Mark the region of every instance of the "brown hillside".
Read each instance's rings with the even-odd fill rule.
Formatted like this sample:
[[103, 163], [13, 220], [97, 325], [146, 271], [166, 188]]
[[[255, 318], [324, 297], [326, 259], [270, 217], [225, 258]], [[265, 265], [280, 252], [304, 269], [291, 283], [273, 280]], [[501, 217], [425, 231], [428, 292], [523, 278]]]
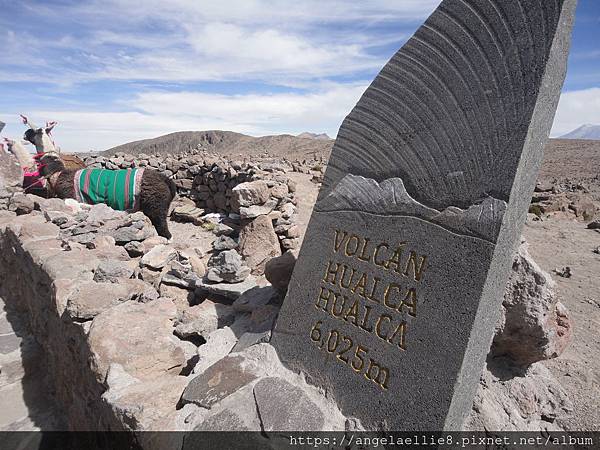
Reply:
[[242, 156], [255, 156], [267, 153], [271, 156], [284, 157], [291, 159], [328, 155], [333, 144], [333, 140], [318, 139], [297, 137], [289, 135], [282, 135], [255, 137], [233, 132], [213, 130], [209, 131], [191, 131], [177, 132], [151, 139], [136, 141], [121, 145], [102, 152], [106, 155], [111, 155], [117, 152], [122, 152], [135, 155], [142, 153], [151, 154], [157, 153], [162, 154], [174, 154], [197, 148], [220, 154], [226, 157], [235, 158]]
[[569, 178], [575, 180], [588, 180], [599, 176], [600, 172], [600, 141], [588, 140], [550, 139], [545, 149], [544, 160], [540, 174], [540, 179], [562, 179]]

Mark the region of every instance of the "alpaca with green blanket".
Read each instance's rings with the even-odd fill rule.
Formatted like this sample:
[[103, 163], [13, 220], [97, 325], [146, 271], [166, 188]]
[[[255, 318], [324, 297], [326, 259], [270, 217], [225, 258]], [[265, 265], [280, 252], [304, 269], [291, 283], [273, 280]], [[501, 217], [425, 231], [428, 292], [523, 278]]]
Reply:
[[47, 178], [50, 196], [66, 199], [72, 198], [84, 203], [94, 204], [104, 203], [117, 210], [130, 211], [141, 211], [150, 219], [158, 234], [168, 239], [172, 238], [167, 223], [169, 207], [176, 194], [176, 187], [174, 181], [155, 170], [149, 169], [128, 169], [122, 170], [94, 169], [86, 169], [74, 170], [66, 169], [58, 154], [49, 153], [40, 158], [40, 175]]

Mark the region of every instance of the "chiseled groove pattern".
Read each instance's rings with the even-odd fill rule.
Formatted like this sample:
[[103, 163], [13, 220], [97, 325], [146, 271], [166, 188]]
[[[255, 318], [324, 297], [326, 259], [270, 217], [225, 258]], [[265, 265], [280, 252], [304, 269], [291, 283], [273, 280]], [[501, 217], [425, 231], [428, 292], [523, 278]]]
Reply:
[[[523, 102], [519, 100], [525, 97], [525, 89], [523, 77], [514, 76], [517, 74], [522, 74], [523, 68], [523, 64], [521, 58], [517, 58], [517, 62], [519, 66], [519, 71], [510, 72], [507, 62], [508, 51], [503, 46], [499, 30], [492, 27], [485, 17], [485, 13], [479, 8], [489, 6], [498, 17], [502, 17], [500, 13], [493, 3], [489, 2], [483, 5], [478, 3], [472, 4], [468, 3], [464, 0], [460, 0], [462, 5], [467, 8], [483, 23], [499, 54], [504, 70], [504, 78], [511, 80], [509, 86], [511, 91], [513, 114], [509, 117], [514, 121], [523, 114]], [[504, 30], [507, 31], [506, 37], [510, 44], [510, 48], [514, 45], [513, 37], [507, 27], [505, 22], [502, 22], [504, 26]]]
[[[344, 155], [346, 155], [343, 162], [351, 167], [355, 161], [354, 156], [364, 158], [364, 162], [371, 168], [377, 168], [382, 164], [392, 168], [396, 164], [401, 164], [403, 168], [408, 164], [404, 161], [394, 161], [387, 156], [395, 149], [387, 142], [381, 142], [381, 149], [388, 147], [387, 152], [382, 150], [381, 154], [376, 153], [364, 152], [364, 149], [377, 144], [377, 142], [372, 142], [373, 137], [368, 127], [363, 135], [362, 128], [365, 128], [359, 123], [355, 123], [359, 126], [348, 127], [344, 129], [340, 129], [335, 145], [345, 149]], [[332, 160], [328, 166], [326, 174], [335, 173], [338, 178], [342, 178], [347, 172], [334, 163], [336, 162]], [[399, 157], [404, 160], [405, 156], [414, 157], [414, 155], [403, 155]], [[351, 118], [347, 117], [345, 122], [352, 122]]]
[[[375, 127], [372, 123], [367, 123], [364, 119], [368, 118], [381, 124], [381, 122], [373, 111], [370, 116], [358, 115], [358, 114], [349, 119], [362, 129], [366, 130], [365, 139], [371, 139], [376, 138], [386, 143], [385, 145], [389, 145], [393, 150], [395, 142], [391, 137], [382, 135], [379, 128]], [[402, 155], [411, 158], [406, 160], [406, 166], [408, 171], [423, 170], [428, 170], [421, 167], [422, 160], [416, 157], [417, 151], [412, 155]], [[379, 161], [376, 172], [385, 174], [390, 168], [394, 167], [392, 159], [385, 158], [385, 161]], [[399, 119], [407, 128], [403, 130], [405, 135], [410, 136], [414, 135], [421, 141], [421, 137], [416, 134], [403, 119]], [[414, 141], [412, 143], [415, 149], [425, 149], [426, 145], [422, 142], [418, 146]], [[373, 100], [374, 99], [365, 99], [365, 106]], [[360, 112], [363, 107], [363, 105], [356, 110]], [[391, 112], [386, 110], [386, 113]], [[434, 175], [430, 173], [429, 176]], [[401, 141], [400, 135], [398, 136]]]
[[[450, 57], [444, 53], [444, 51], [437, 46], [425, 40], [425, 36], [414, 36], [414, 42], [419, 44], [427, 50], [422, 53], [424, 58], [428, 58], [431, 53], [435, 54], [438, 58], [436, 62], [442, 64], [447, 68], [459, 79], [463, 86], [464, 92], [469, 94], [472, 100], [472, 105], [475, 106], [478, 102], [473, 90], [463, 75], [460, 69]], [[445, 151], [451, 153], [454, 158], [460, 162], [462, 155], [468, 154], [462, 150], [465, 145], [458, 142], [453, 145], [450, 143]], [[470, 126], [469, 128], [478, 130], [481, 135], [481, 141], [470, 142], [472, 143], [481, 142], [480, 145], [485, 146], [485, 138], [482, 130], [484, 130], [484, 124], [481, 120], [481, 116], [473, 111], [473, 118], [477, 125], [476, 127]], [[450, 91], [448, 84], [444, 84], [442, 91]], [[461, 161], [460, 168], [465, 169], [464, 161]], [[412, 184], [409, 179], [406, 181], [409, 186]], [[441, 67], [439, 71], [443, 72], [445, 68]], [[472, 171], [469, 175], [473, 176]], [[428, 27], [428, 31], [432, 31]], [[426, 27], [425, 24], [422, 28]]]
[[[454, 15], [452, 11], [441, 8], [440, 13], [446, 16], [448, 21], [452, 22], [470, 39], [470, 44], [474, 46], [481, 57], [481, 61], [485, 66], [492, 82], [493, 81], [495, 92], [501, 92], [501, 83], [496, 72], [490, 63], [490, 55], [487, 54], [481, 40], [465, 25], [470, 22], [466, 17], [466, 12], [463, 17], [464, 22], [459, 18]], [[509, 113], [509, 107], [505, 101], [504, 96], [500, 96], [500, 101], [498, 106], [502, 111], [495, 111], [485, 91], [481, 94], [486, 98], [491, 113], [489, 117], [490, 121], [489, 123], [493, 124], [492, 133], [496, 140], [495, 145], [497, 148], [499, 140], [498, 131], [500, 127], [497, 121], [497, 115], [503, 123], [504, 131], [508, 130], [508, 126], [507, 117]], [[483, 174], [489, 173], [494, 159], [493, 150], [488, 146], [483, 147], [488, 150], [485, 161], [486, 165], [482, 169]], [[476, 72], [480, 70], [483, 71], [483, 66], [473, 67], [474, 63], [469, 63], [469, 67]], [[475, 16], [488, 32], [488, 28], [482, 18], [476, 15]], [[509, 89], [512, 98], [515, 99], [515, 95], [513, 89]], [[496, 46], [497, 56], [501, 58], [501, 54], [498, 50]], [[467, 13], [473, 13], [470, 9]], [[477, 77], [479, 82], [481, 77]]]
[[[436, 97], [445, 96], [451, 99], [452, 104], [456, 107], [448, 117], [452, 117], [451, 123], [457, 130], [458, 137], [455, 141], [459, 145], [447, 146], [455, 151], [460, 151], [470, 143], [479, 142], [483, 146], [489, 145], [485, 141], [482, 131], [483, 127], [479, 122], [476, 114], [472, 114], [469, 119], [466, 108], [460, 106], [456, 93], [449, 89], [441, 76], [436, 75], [432, 69], [426, 70], [421, 70], [423, 77], [429, 81], [432, 78], [438, 80], [440, 87]], [[406, 45], [396, 60], [390, 63], [391, 67], [395, 67], [394, 63], [400, 64], [402, 59], [406, 58], [410, 61], [415, 61], [420, 58], [424, 61], [428, 61], [430, 65], [437, 63], [439, 65], [438, 69], [439, 74], [445, 74], [444, 76], [447, 80], [451, 73], [455, 74], [464, 86], [466, 92], [472, 96], [473, 105], [477, 102], [473, 96], [466, 82], [458, 70], [444, 55], [420, 40], [417, 36]], [[471, 140], [465, 140], [465, 134], [471, 135]], [[468, 123], [477, 121], [477, 126], [470, 125]], [[430, 56], [430, 52], [438, 57], [437, 59]], [[458, 123], [462, 118], [462, 124]], [[422, 67], [426, 67], [422, 62]], [[452, 107], [449, 104], [447, 108]], [[459, 125], [462, 125], [459, 131]]]
[[[425, 88], [429, 90], [429, 94], [436, 102], [436, 107], [432, 108], [435, 111], [442, 108], [447, 117], [454, 117], [455, 120], [450, 121], [451, 131], [455, 136], [455, 141], [460, 141], [462, 138], [457, 123], [460, 120], [461, 131], [467, 131], [474, 142], [476, 138], [473, 127], [469, 127], [467, 117], [463, 109], [461, 108], [455, 95], [452, 91], [444, 89], [444, 83], [438, 75], [425, 66], [419, 61], [410, 55], [408, 49], [400, 55], [396, 61], [390, 61], [389, 65], [395, 70], [413, 78], [417, 83], [422, 84]], [[451, 105], [446, 105], [440, 98], [441, 93], [445, 94], [451, 99]], [[441, 89], [436, 93], [432, 82], [433, 80]], [[401, 62], [404, 62], [404, 65], [409, 66], [410, 70], [404, 68]], [[421, 73], [427, 76], [417, 76]], [[446, 125], [448, 121], [442, 121]], [[410, 72], [415, 72], [415, 76]]]
[[[448, 160], [447, 155], [443, 152], [444, 144], [454, 141], [449, 134], [454, 134], [454, 140], [459, 141], [460, 137], [455, 123], [444, 120], [444, 115], [449, 116], [451, 114], [444, 103], [439, 100], [434, 90], [427, 85], [422, 78], [398, 65], [390, 62], [389, 66], [394, 69], [396, 75], [405, 77], [410, 79], [415, 87], [421, 87], [422, 90], [426, 91], [425, 96], [434, 100], [428, 104], [420, 101], [419, 93], [411, 89], [406, 89], [407, 94], [411, 95], [411, 100], [422, 109], [425, 116], [412, 111], [418, 115], [419, 120], [422, 125], [426, 124], [428, 120], [435, 119], [440, 127], [443, 134], [441, 137], [443, 140], [441, 146], [438, 138], [432, 134], [431, 137], [436, 143], [436, 147], [445, 160], [446, 166], [448, 165]], [[390, 125], [392, 129], [395, 122], [403, 120], [401, 115], [394, 110], [393, 104], [400, 99], [404, 110], [410, 111], [405, 99], [393, 97], [390, 93], [383, 89], [373, 86], [373, 90], [380, 96], [385, 98], [380, 101], [387, 107], [383, 113], [376, 108], [370, 109], [373, 113], [377, 114], [381, 121]], [[399, 80], [395, 80], [382, 71], [380, 77], [382, 86], [389, 84], [395, 89], [401, 91], [403, 87]], [[427, 152], [430, 163], [436, 168], [436, 176], [439, 176], [441, 181], [445, 179], [444, 174], [439, 172], [439, 164], [436, 163], [431, 152]], [[418, 73], [418, 69], [413, 71]]]
[[[515, 88], [516, 84], [520, 82], [519, 87], [519, 91], [524, 99], [525, 94], [524, 78], [517, 75], [522, 74], [524, 70], [524, 62], [521, 53], [517, 51], [517, 47], [514, 37], [514, 30], [512, 30], [506, 17], [494, 2], [487, 1], [482, 5], [475, 3], [471, 5], [475, 10], [479, 5], [479, 8], [490, 7], [500, 21], [505, 32], [505, 39], [500, 38], [500, 31], [497, 27], [494, 32], [498, 37], [498, 43], [507, 42], [507, 47], [503, 49], [502, 54], [504, 63], [507, 68], [507, 72], [511, 80], [511, 85]], [[517, 117], [525, 113], [525, 107], [524, 102], [517, 101], [515, 105]], [[512, 63], [518, 64], [518, 70], [511, 72], [507, 67]], [[480, 15], [484, 18], [484, 13], [479, 9]]]
[[[426, 126], [428, 120], [418, 113], [418, 108], [409, 108], [405, 99], [397, 98], [392, 97], [389, 92], [374, 86], [371, 94], [373, 98], [365, 98], [365, 105], [364, 112], [371, 115], [379, 122], [383, 125], [383, 129], [387, 130], [394, 131], [394, 121], [404, 120], [393, 108], [394, 102], [404, 107], [405, 111], [413, 114], [418, 124], [422, 126]], [[423, 159], [427, 160], [428, 162], [423, 169], [426, 170], [429, 177], [443, 177], [438, 167], [430, 150], [433, 147], [427, 143], [424, 139], [430, 140], [440, 152], [442, 147], [435, 135], [426, 136], [419, 135], [414, 128], [407, 125], [419, 140], [423, 143], [420, 150], [422, 155], [426, 155]], [[419, 101], [418, 97], [410, 90], [406, 90], [406, 93], [414, 98], [414, 101]], [[385, 82], [390, 81], [382, 74], [381, 80]], [[365, 107], [371, 102], [374, 104], [372, 109]], [[425, 115], [432, 115], [431, 111], [425, 111]], [[358, 110], [362, 110], [362, 105], [358, 105]], [[423, 105], [428, 106], [424, 104], [419, 104], [418, 107]]]
[[[520, 28], [526, 30], [529, 38], [529, 45], [526, 46], [527, 50], [531, 53], [531, 61], [535, 61], [535, 52], [534, 41], [533, 36], [531, 31], [531, 27], [527, 26], [528, 22], [528, 18], [520, 1], [515, 2], [518, 6], [521, 16], [523, 23]], [[526, 73], [531, 73], [530, 71]]]
[[531, 115], [564, 0], [445, 0], [427, 21], [384, 68], [343, 123], [333, 150], [320, 199], [348, 173], [370, 176], [402, 177], [409, 194], [424, 205], [440, 210], [450, 206], [469, 207], [489, 195], [507, 201]]
[[[466, 81], [461, 75], [457, 67], [455, 67], [451, 60], [436, 48], [423, 40], [419, 36], [415, 36], [412, 44], [418, 44], [426, 49], [426, 51], [421, 53], [423, 59], [426, 60], [430, 57], [428, 51], [438, 56], [438, 60], [435, 62], [445, 62], [450, 71], [454, 72], [464, 85], [466, 92], [471, 92]], [[459, 160], [460, 154], [465, 153], [461, 151], [464, 146], [463, 139], [459, 137], [455, 145], [448, 144], [446, 149], [444, 149], [449, 156]], [[411, 50], [416, 53], [420, 53], [418, 49], [415, 45], [407, 45], [407, 53]], [[451, 95], [447, 84], [442, 84], [440, 92], [444, 94], [447, 92]], [[478, 123], [479, 126], [474, 128], [479, 131], [483, 128], [481, 123]], [[473, 95], [473, 104], [477, 103], [475, 98]], [[406, 180], [409, 185], [412, 185], [411, 180]], [[452, 124], [456, 126], [455, 120], [451, 120]], [[439, 181], [445, 180], [445, 175]], [[439, 166], [441, 161], [436, 161]], [[483, 141], [483, 134], [481, 137], [481, 141]], [[439, 72], [444, 72], [442, 68]], [[467, 128], [473, 129], [473, 127], [471, 126]], [[435, 188], [431, 192], [435, 193]], [[385, 70], [381, 72], [385, 74]]]
[[[430, 32], [427, 34], [423, 33], [422, 41], [432, 48], [434, 48], [441, 54], [446, 55], [445, 50], [439, 46], [444, 42], [449, 45], [451, 49], [460, 55], [460, 50], [441, 32], [436, 29], [433, 25], [424, 24], [422, 29]], [[460, 147], [449, 145], [447, 151], [453, 150], [454, 156], [459, 162], [458, 167], [467, 172], [468, 177], [471, 178], [477, 177], [472, 168], [473, 164], [469, 164], [465, 158], [469, 156], [467, 152], [463, 152]], [[461, 73], [460, 67], [458, 67], [457, 62], [448, 54], [447, 59], [454, 68], [457, 73]], [[467, 87], [471, 92], [475, 92], [474, 86], [466, 81], [469, 80], [461, 75], [461, 79], [465, 80]], [[477, 82], [476, 86], [480, 86], [480, 81], [475, 71], [471, 67], [472, 74], [477, 78]], [[478, 120], [480, 126], [484, 129], [485, 120], [483, 123]], [[491, 111], [487, 111], [489, 117], [491, 117]], [[425, 41], [426, 37], [431, 41]], [[486, 100], [489, 110], [489, 102]], [[464, 60], [468, 63], [467, 59], [463, 57]], [[475, 94], [472, 97], [477, 98]], [[479, 95], [480, 98], [485, 95]], [[432, 34], [435, 36], [430, 36]]]
[[[434, 21], [432, 17], [432, 23], [428, 28], [432, 31], [437, 34], [438, 38], [435, 42], [446, 42], [451, 48], [465, 64], [475, 82], [469, 86], [472, 89], [478, 89], [478, 99], [484, 99], [487, 108], [481, 108], [480, 111], [485, 117], [483, 122], [488, 124], [487, 134], [492, 135], [491, 130], [499, 129], [495, 117], [495, 112], [492, 107], [489, 97], [485, 93], [487, 89], [479, 73], [484, 68], [474, 67], [472, 60], [471, 62], [472, 55], [467, 56], [465, 53], [465, 48], [461, 48], [450, 36], [445, 34], [443, 29], [438, 29], [433, 23]], [[465, 28], [459, 25], [457, 35], [467, 36], [473, 44], [473, 40]], [[448, 17], [444, 18], [445, 13], [443, 8], [440, 6], [439, 14], [435, 19], [440, 19], [444, 22], [447, 21], [451, 23]], [[469, 171], [471, 178], [481, 177], [483, 174], [481, 170]], [[494, 74], [490, 72], [492, 78], [494, 78]], [[487, 81], [491, 81], [488, 77]]]

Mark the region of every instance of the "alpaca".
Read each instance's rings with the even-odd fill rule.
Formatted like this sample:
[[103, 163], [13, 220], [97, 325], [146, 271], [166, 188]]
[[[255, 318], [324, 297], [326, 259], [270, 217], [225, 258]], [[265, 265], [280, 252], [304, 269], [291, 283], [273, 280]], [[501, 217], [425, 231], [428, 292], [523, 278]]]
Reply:
[[33, 170], [36, 165], [32, 154], [28, 152], [25, 146], [29, 142], [25, 141], [19, 141], [3, 138], [7, 146], [7, 150], [15, 156], [19, 163], [21, 167], [24, 171], [29, 170]]
[[37, 166], [36, 157], [27, 151], [25, 145], [29, 143], [25, 141], [17, 141], [6, 138], [4, 138], [8, 152], [15, 156], [23, 173], [23, 177], [22, 186], [27, 193], [31, 193], [42, 197], [46, 197], [46, 193], [45, 188], [46, 184], [46, 180], [40, 176], [39, 170]]
[[90, 169], [71, 170], [67, 169], [57, 153], [47, 153], [39, 158], [40, 164], [40, 174], [48, 179], [48, 189], [50, 197], [67, 198], [73, 198], [86, 203], [105, 203], [116, 209], [132, 211], [140, 210], [150, 219], [158, 234], [169, 240], [172, 236], [168, 228], [167, 219], [170, 205], [176, 194], [176, 187], [174, 181], [153, 169], [126, 169], [122, 170]]
[[70, 155], [62, 154], [51, 138], [51, 132], [58, 123], [54, 121], [46, 123], [45, 127], [38, 127], [34, 124], [25, 116], [21, 115], [23, 123], [30, 128], [24, 133], [24, 139], [29, 142], [35, 145], [37, 154], [39, 155], [47, 153], [55, 153], [60, 155], [67, 169], [82, 169], [86, 167], [84, 161], [74, 155]]

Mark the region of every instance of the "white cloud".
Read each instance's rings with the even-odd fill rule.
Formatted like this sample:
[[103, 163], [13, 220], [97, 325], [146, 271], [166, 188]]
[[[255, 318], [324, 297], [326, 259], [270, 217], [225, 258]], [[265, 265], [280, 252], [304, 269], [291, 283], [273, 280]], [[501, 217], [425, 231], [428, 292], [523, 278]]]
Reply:
[[[371, 51], [374, 47], [407, 39], [406, 29], [399, 25], [394, 29], [369, 31], [368, 27], [374, 24], [420, 19], [428, 15], [440, 0], [370, 0], [358, 2], [306, 0], [302, 2], [283, 0], [232, 0], [228, 1], [150, 0], [142, 4], [129, 0], [104, 0], [65, 5], [23, 4], [32, 18], [25, 27], [7, 26], [6, 31], [13, 53], [0, 55], [0, 63], [20, 66], [0, 74], [3, 81], [23, 79], [67, 85], [98, 80], [144, 80], [162, 82], [183, 82], [225, 80], [254, 80], [289, 86], [319, 78], [352, 74], [381, 67], [389, 55], [374, 55]], [[52, 37], [37, 38], [35, 28], [26, 28], [38, 20], [38, 27], [48, 30]]]
[[551, 136], [555, 137], [563, 135], [579, 127], [583, 124], [600, 124], [600, 88], [591, 88], [588, 89], [566, 92], [562, 94], [558, 107]]
[[[173, 92], [147, 91], [120, 105], [124, 112], [101, 112], [81, 110], [39, 110], [27, 112], [34, 121], [58, 120], [60, 124], [55, 130], [55, 141], [66, 151], [78, 151], [101, 150], [134, 140], [150, 138], [177, 131], [218, 129], [234, 131], [257, 136], [284, 133], [297, 134], [304, 131], [326, 132], [334, 138], [343, 119], [357, 102], [368, 83], [349, 84], [331, 84], [316, 92], [301, 94], [290, 93], [227, 95], [188, 91]], [[565, 93], [561, 98], [551, 136], [560, 136], [585, 123], [600, 123], [600, 88]], [[15, 137], [20, 136], [25, 129], [18, 119], [17, 112], [5, 112], [0, 114], [7, 121], [7, 128], [3, 135]]]
[[[40, 123], [49, 119], [60, 121], [54, 132], [56, 143], [65, 151], [103, 150], [129, 141], [154, 137], [171, 132], [186, 130], [204, 130], [215, 129], [235, 131], [258, 136], [262, 135], [287, 133], [296, 134], [305, 131], [327, 132], [331, 136], [335, 136], [342, 120], [357, 102], [367, 84], [347, 85], [332, 85], [320, 92], [305, 94], [282, 94], [262, 95], [258, 94], [226, 95], [192, 92], [147, 92], [139, 95], [132, 101], [121, 106], [127, 107], [127, 112], [112, 112], [39, 110], [26, 112], [32, 119]], [[3, 113], [2, 117], [8, 117], [6, 135], [19, 136], [25, 129], [18, 121], [15, 113]]]
[[[115, 20], [129, 23], [146, 21], [150, 18], [167, 21], [176, 18], [185, 22], [205, 23], [213, 21], [247, 25], [279, 24], [283, 27], [298, 27], [315, 23], [346, 22], [359, 20], [363, 22], [413, 20], [427, 17], [440, 2], [440, 0], [363, 0], [359, 2], [349, 2], [345, 0], [305, 0], [301, 1], [279, 0], [204, 0], [200, 2], [193, 0], [147, 0], [141, 9], [139, 1], [125, 0], [101, 1], [83, 3], [77, 6], [69, 5], [69, 10], [86, 18], [104, 20], [108, 16], [115, 16]], [[57, 16], [57, 11], [46, 11], [44, 13]]]

